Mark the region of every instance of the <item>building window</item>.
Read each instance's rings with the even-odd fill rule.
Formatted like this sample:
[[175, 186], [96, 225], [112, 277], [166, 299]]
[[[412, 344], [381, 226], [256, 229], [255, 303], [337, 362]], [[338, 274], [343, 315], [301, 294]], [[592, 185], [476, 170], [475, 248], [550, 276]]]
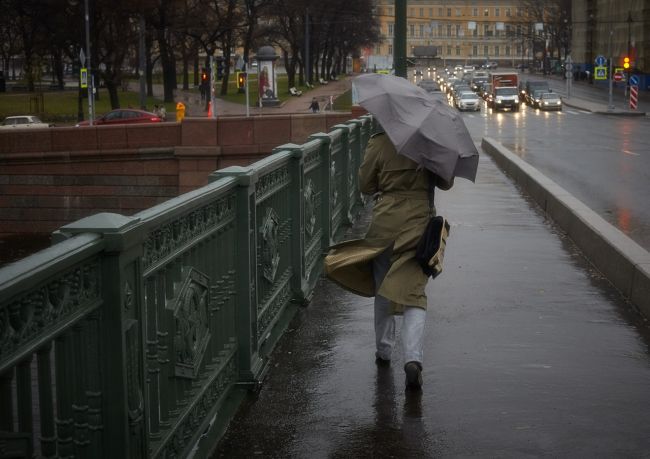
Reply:
[[462, 10], [460, 8], [456, 8], [456, 15], [457, 17], [461, 17], [462, 15]]
[[393, 55], [393, 45], [388, 45], [388, 55]]
[[478, 35], [478, 26], [476, 26], [472, 31], [472, 35], [473, 37], [477, 37]]
[[517, 7], [516, 10], [516, 15], [519, 17], [523, 16], [522, 15], [522, 7]]
[[494, 53], [495, 57], [499, 57], [500, 53], [500, 49], [499, 45], [495, 45], [494, 49]]
[[447, 48], [447, 53], [445, 53], [449, 56], [451, 56], [452, 52], [452, 47], [448, 45]]
[[433, 17], [433, 8], [429, 8], [429, 17]]
[[419, 11], [419, 15], [420, 17], [424, 17], [424, 8], [420, 8]]
[[414, 10], [415, 9], [411, 8], [409, 10], [409, 15], [410, 17], [414, 17], [415, 15]]
[[511, 54], [511, 49], [509, 45], [506, 45], [505, 50], [505, 56], [510, 56]]
[[485, 8], [484, 11], [484, 16], [487, 17], [489, 16], [489, 8]]
[[486, 58], [489, 57], [489, 46], [485, 45], [484, 46], [484, 55]]
[[455, 31], [457, 37], [458, 37], [462, 36], [461, 32], [461, 28], [460, 24], [457, 24], [455, 27], [456, 30]]
[[443, 35], [443, 26], [444, 25], [440, 24], [438, 26], [438, 37], [442, 37]]
[[443, 8], [438, 8], [438, 16], [442, 17], [444, 15], [443, 10]]
[[415, 28], [414, 24], [410, 24], [409, 27], [409, 35], [410, 37], [414, 37], [415, 33]]
[[394, 25], [393, 23], [389, 23], [388, 26], [388, 36], [391, 37], [394, 35]]
[[495, 7], [495, 17], [499, 17], [500, 15], [500, 9], [499, 7]]
[[447, 24], [447, 37], [451, 37], [452, 35], [452, 26], [451, 24]]
[[472, 9], [472, 16], [477, 17], [478, 15], [478, 7], [477, 9], [476, 7]]
[[522, 45], [518, 44], [517, 46], [516, 44], [516, 51], [517, 55], [521, 55], [522, 53]]
[[483, 35], [485, 36], [489, 36], [491, 35], [489, 29], [489, 24], [484, 24], [483, 27], [484, 31]]
[[381, 53], [381, 48], [378, 44], [375, 49], [375, 53], [376, 55], [380, 55]]
[[478, 56], [478, 47], [477, 45], [473, 45], [472, 50], [473, 57], [474, 56]]
[[424, 24], [420, 24], [419, 27], [419, 33], [420, 37], [424, 37], [425, 33], [424, 28]]
[[511, 17], [511, 9], [512, 8], [508, 7], [505, 9], [505, 13], [506, 17]]
[[452, 10], [451, 8], [447, 8], [447, 17], [451, 17], [452, 15]]
[[461, 52], [461, 47], [458, 45], [457, 45], [455, 50], [456, 54], [456, 56], [460, 56]]

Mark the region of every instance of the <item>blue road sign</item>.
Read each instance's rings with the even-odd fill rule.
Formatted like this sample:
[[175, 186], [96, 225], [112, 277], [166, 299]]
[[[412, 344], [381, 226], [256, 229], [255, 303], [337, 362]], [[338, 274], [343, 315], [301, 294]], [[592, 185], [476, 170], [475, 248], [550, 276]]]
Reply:
[[603, 56], [602, 55], [598, 55], [595, 60], [596, 65], [600, 67], [604, 66], [606, 62], [606, 58]]
[[639, 79], [637, 75], [632, 75], [630, 78], [630, 85], [634, 85], [635, 86], [639, 84]]

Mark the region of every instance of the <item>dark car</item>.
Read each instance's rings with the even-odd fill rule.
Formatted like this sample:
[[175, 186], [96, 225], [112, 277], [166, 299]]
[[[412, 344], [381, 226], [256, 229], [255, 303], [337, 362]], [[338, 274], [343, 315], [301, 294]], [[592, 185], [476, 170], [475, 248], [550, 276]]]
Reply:
[[439, 87], [437, 83], [432, 79], [422, 79], [417, 85], [428, 92], [432, 92], [439, 91]]
[[[163, 121], [161, 117], [153, 113], [137, 109], [115, 109], [94, 120], [92, 124], [97, 125], [131, 124], [141, 123], [158, 123]], [[82, 121], [75, 126], [89, 126], [89, 121]]]
[[[543, 93], [547, 92], [551, 92], [549, 85], [547, 81], [534, 81], [530, 80], [526, 82], [525, 87], [523, 93], [524, 102], [531, 106], [535, 106], [535, 101], [533, 97], [535, 91], [540, 91]], [[520, 98], [522, 97], [522, 93], [520, 91]]]

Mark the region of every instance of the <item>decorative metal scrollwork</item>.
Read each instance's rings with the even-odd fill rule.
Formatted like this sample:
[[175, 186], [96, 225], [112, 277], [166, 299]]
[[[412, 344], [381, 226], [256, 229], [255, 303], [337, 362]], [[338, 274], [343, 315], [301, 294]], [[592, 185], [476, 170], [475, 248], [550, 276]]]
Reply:
[[174, 349], [173, 355], [175, 359], [175, 375], [184, 378], [197, 378], [200, 365], [207, 346], [211, 336], [209, 328], [209, 277], [193, 268], [185, 268], [186, 275], [172, 304], [175, 326], [175, 331], [173, 343]]
[[316, 194], [314, 188], [314, 184], [312, 180], [308, 179], [304, 190], [305, 216], [305, 231], [310, 237], [313, 236], [314, 231], [316, 222], [315, 207], [315, 202]]
[[271, 283], [273, 283], [276, 275], [280, 260], [279, 247], [279, 228], [280, 224], [278, 216], [274, 209], [269, 207], [266, 212], [266, 215], [260, 230], [261, 234], [261, 253], [262, 271], [263, 277]]
[[336, 161], [332, 161], [331, 166], [330, 172], [331, 194], [331, 208], [333, 208], [337, 205], [338, 199], [338, 193], [336, 177]]

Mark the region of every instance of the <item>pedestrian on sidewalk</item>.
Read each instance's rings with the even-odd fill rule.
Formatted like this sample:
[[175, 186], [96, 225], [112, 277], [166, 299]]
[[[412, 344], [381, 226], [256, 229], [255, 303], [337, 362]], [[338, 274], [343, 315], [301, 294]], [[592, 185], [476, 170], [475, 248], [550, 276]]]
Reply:
[[309, 108], [313, 113], [318, 113], [320, 110], [320, 108], [318, 100], [317, 101], [316, 97], [313, 97], [310, 105]]
[[[417, 244], [431, 216], [436, 213], [430, 195], [434, 185], [447, 191], [454, 183], [447, 183], [405, 156], [398, 154], [394, 145], [384, 132], [377, 132], [369, 140], [359, 172], [359, 184], [361, 192], [374, 197], [373, 216], [369, 229], [364, 239], [344, 242], [333, 247], [324, 261], [326, 272], [330, 275], [338, 269], [338, 273], [332, 279], [337, 281], [336, 276], [346, 276], [345, 287], [349, 289], [355, 275], [358, 282], [357, 293], [367, 296], [374, 296], [374, 318], [376, 345], [375, 359], [378, 366], [386, 366], [390, 364], [396, 339], [396, 315], [403, 315], [401, 330], [407, 389], [420, 389], [422, 384], [423, 343], [427, 303], [425, 288], [428, 278], [414, 257]], [[366, 264], [356, 264], [340, 269], [341, 263], [345, 264], [345, 259], [362, 259]]]

